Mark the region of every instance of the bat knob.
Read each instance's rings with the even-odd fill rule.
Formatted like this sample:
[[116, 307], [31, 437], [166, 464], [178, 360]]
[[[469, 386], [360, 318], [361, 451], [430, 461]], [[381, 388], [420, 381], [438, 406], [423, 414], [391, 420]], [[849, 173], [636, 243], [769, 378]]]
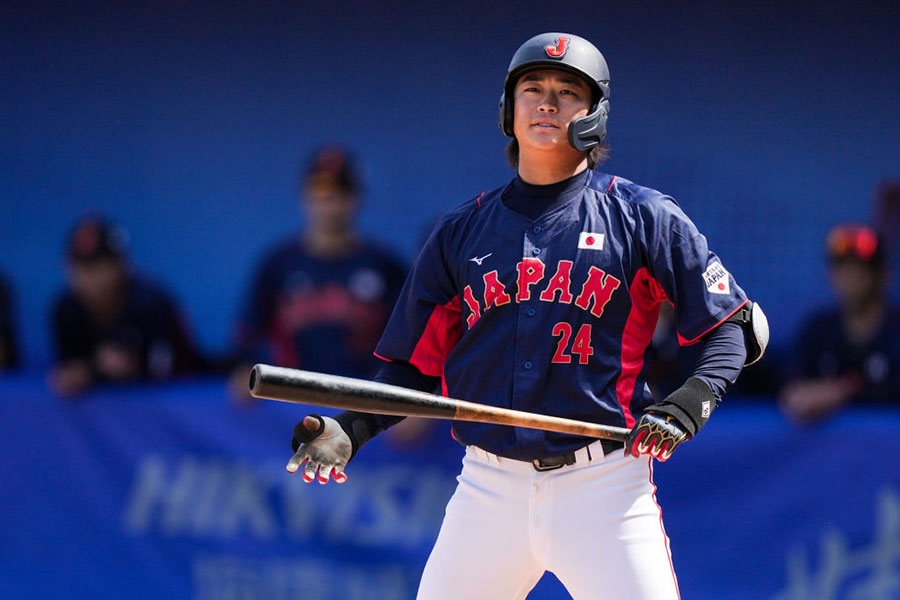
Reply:
[[255, 391], [256, 384], [258, 379], [258, 365], [255, 365], [250, 371], [248, 388], [251, 392]]

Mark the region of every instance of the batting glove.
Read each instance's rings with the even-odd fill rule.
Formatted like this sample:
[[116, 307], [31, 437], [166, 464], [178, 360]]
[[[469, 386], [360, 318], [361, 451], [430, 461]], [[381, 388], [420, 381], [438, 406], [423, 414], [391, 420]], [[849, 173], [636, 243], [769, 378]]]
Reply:
[[352, 444], [350, 438], [336, 420], [313, 414], [306, 417], [295, 426], [292, 448], [295, 452], [286, 466], [288, 473], [295, 473], [302, 467], [302, 478], [307, 483], [317, 479], [320, 484], [327, 484], [331, 476], [336, 483], [344, 483], [348, 477], [343, 472], [352, 454]]
[[677, 446], [691, 437], [681, 424], [673, 416], [649, 412], [644, 414], [629, 434], [625, 443], [625, 455], [631, 455], [636, 458], [641, 454], [647, 454], [663, 462], [669, 459]]

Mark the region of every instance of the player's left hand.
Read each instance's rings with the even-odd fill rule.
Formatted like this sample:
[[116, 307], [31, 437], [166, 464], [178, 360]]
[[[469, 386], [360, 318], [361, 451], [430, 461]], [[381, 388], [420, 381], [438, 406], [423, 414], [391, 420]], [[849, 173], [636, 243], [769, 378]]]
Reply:
[[347, 478], [344, 470], [352, 455], [352, 443], [350, 438], [338, 422], [331, 418], [313, 414], [307, 416], [295, 426], [292, 447], [294, 452], [285, 469], [292, 474], [301, 470], [303, 480], [308, 483], [316, 479], [321, 484], [327, 484], [330, 477], [337, 483], [344, 483]]
[[644, 414], [629, 434], [625, 443], [625, 455], [631, 455], [636, 458], [641, 454], [647, 454], [661, 461], [668, 460], [677, 446], [691, 437], [683, 426], [673, 417], [669, 415], [655, 413], [651, 411]]

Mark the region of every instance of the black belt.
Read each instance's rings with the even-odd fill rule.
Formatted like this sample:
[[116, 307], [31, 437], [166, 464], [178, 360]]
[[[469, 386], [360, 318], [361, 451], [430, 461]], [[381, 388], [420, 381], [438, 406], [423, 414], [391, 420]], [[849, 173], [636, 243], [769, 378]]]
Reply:
[[[537, 472], [554, 470], [569, 465], [576, 464], [575, 450], [562, 455], [532, 460], [531, 462]], [[616, 450], [624, 448], [624, 443], [620, 441], [601, 439], [600, 442], [604, 455], [608, 454]], [[591, 460], [590, 451], [588, 448], [588, 459]]]

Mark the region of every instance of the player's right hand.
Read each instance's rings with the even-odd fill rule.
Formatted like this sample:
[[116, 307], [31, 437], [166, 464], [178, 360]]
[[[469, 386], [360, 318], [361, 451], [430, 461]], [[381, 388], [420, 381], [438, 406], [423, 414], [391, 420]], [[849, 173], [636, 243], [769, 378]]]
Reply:
[[630, 455], [637, 458], [642, 454], [646, 454], [662, 462], [668, 460], [677, 446], [691, 438], [685, 429], [674, 417], [664, 414], [659, 414], [651, 411], [644, 414], [629, 434], [625, 443], [625, 456]]
[[330, 418], [313, 414], [306, 417], [295, 426], [292, 448], [295, 452], [286, 466], [288, 473], [296, 473], [302, 466], [302, 477], [305, 482], [312, 482], [315, 478], [321, 484], [326, 484], [331, 476], [338, 483], [344, 483], [347, 478], [343, 471], [352, 456], [352, 442], [338, 422]]

